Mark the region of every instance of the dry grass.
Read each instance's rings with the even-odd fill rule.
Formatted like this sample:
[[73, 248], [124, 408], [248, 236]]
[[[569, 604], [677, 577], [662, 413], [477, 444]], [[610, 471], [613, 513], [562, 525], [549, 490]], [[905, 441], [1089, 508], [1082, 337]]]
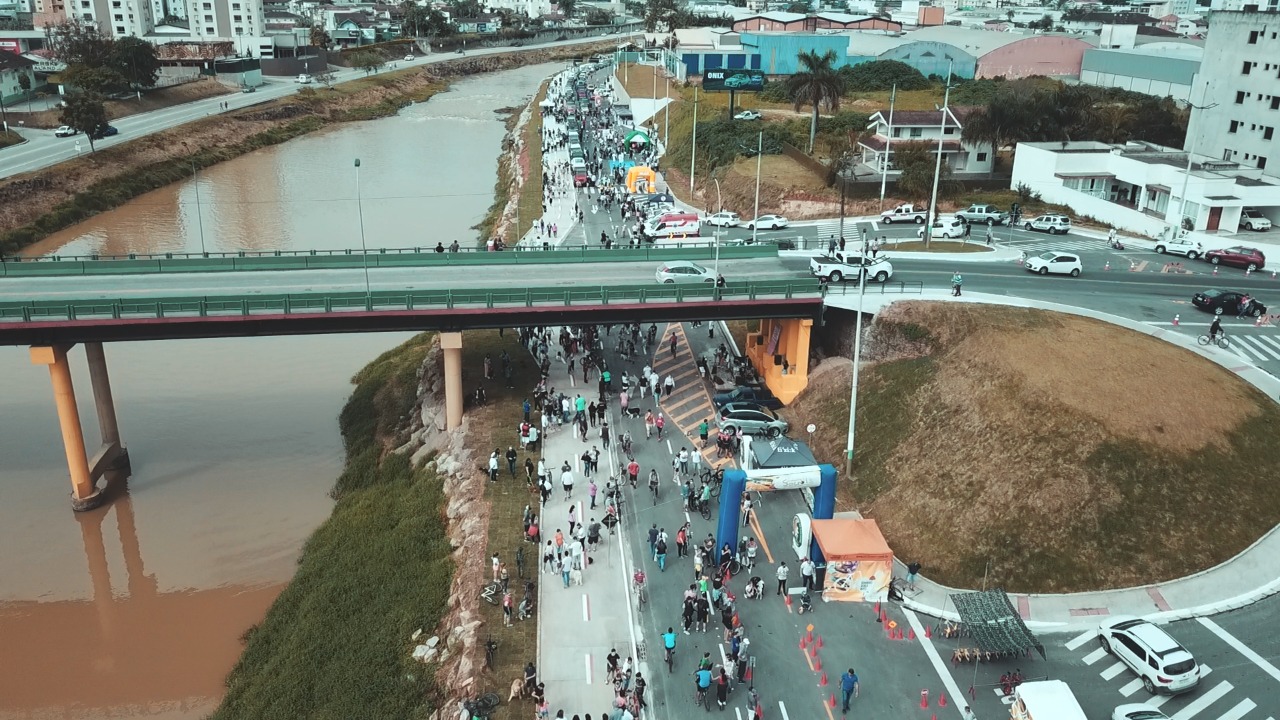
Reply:
[[[1230, 373], [1164, 342], [1091, 320], [1030, 310], [902, 302], [877, 319], [870, 352], [900, 355], [864, 369], [860, 386], [857, 461], [852, 481], [841, 484], [840, 503], [876, 517], [899, 557], [920, 559], [938, 581], [957, 586], [978, 587], [989, 559], [992, 584], [1014, 591], [1063, 592], [1142, 584], [1186, 575], [1230, 558], [1280, 521], [1280, 492], [1271, 481], [1280, 453], [1272, 439], [1280, 424], [1276, 406]], [[816, 422], [815, 450], [823, 460], [842, 459], [847, 418], [848, 368], [828, 362], [813, 372], [809, 389], [786, 411], [794, 423]]]
[[725, 321], [730, 335], [734, 340], [737, 345], [739, 352], [745, 352], [746, 346], [746, 338], [751, 333], [759, 331], [760, 321], [756, 320], [737, 320], [733, 321]]
[[525, 234], [541, 216], [542, 202], [541, 166], [543, 156], [541, 135], [543, 127], [543, 119], [538, 106], [546, 97], [550, 81], [543, 82], [531, 102], [531, 118], [522, 133], [525, 151], [520, 161], [525, 174], [524, 184], [521, 186], [517, 202], [519, 209], [519, 221], [507, 242], [513, 243], [524, 237]]
[[[477, 331], [465, 333], [463, 348], [463, 383], [470, 394], [482, 380], [483, 357], [488, 354], [492, 355], [495, 379], [484, 383], [488, 401], [484, 407], [467, 410], [469, 445], [478, 461], [486, 463], [492, 448], [500, 448], [500, 454], [513, 445], [519, 448], [517, 438], [524, 392], [537, 383], [537, 370], [528, 352], [520, 345], [514, 332]], [[523, 592], [523, 581], [518, 578], [515, 559], [518, 550], [525, 547], [526, 579], [539, 581], [537, 549], [523, 541], [523, 515], [525, 506], [537, 499], [525, 487], [523, 465], [526, 454], [522, 452], [518, 464], [516, 481], [507, 476], [505, 459], [501, 463], [501, 481], [487, 484], [485, 495], [491, 506], [487, 549], [482, 555], [486, 559], [496, 552], [509, 568], [513, 598], [518, 602]], [[503, 704], [493, 716], [494, 720], [514, 720], [533, 716], [535, 708], [529, 699], [506, 704], [508, 686], [513, 678], [522, 677], [525, 663], [537, 659], [537, 626], [535, 620], [516, 622], [509, 628], [503, 627], [501, 607], [480, 603], [486, 626], [484, 632], [500, 642], [493, 672], [485, 672], [485, 685], [501, 695]], [[513, 365], [513, 389], [505, 388], [499, 358], [504, 349], [510, 354]], [[488, 565], [478, 570], [480, 576], [488, 578]], [[532, 454], [535, 464], [540, 456]], [[478, 571], [461, 569], [465, 573]]]

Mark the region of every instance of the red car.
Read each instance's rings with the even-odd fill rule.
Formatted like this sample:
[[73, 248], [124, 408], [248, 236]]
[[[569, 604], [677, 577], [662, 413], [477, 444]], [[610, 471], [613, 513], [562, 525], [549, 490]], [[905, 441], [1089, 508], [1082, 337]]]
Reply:
[[589, 183], [589, 176], [584, 172], [578, 171], [574, 173], [574, 183], [575, 187], [586, 187]]
[[1259, 249], [1239, 246], [1210, 250], [1204, 254], [1204, 260], [1216, 265], [1220, 264], [1240, 267], [1252, 271], [1261, 270], [1265, 265], [1265, 256]]

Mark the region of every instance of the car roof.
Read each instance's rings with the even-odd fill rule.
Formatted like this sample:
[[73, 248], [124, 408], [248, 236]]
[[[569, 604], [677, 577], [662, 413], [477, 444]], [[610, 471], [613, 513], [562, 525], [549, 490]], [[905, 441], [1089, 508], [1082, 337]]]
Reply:
[[748, 401], [742, 401], [740, 402], [734, 402], [725, 404], [722, 408], [722, 413], [726, 412], [741, 411], [758, 411], [772, 416], [773, 414], [768, 408], [761, 404]]
[[1151, 650], [1162, 657], [1171, 653], [1179, 652], [1186, 653], [1185, 649], [1168, 633], [1150, 621], [1130, 616], [1118, 616], [1106, 625], [1111, 628], [1124, 631], [1144, 642]]

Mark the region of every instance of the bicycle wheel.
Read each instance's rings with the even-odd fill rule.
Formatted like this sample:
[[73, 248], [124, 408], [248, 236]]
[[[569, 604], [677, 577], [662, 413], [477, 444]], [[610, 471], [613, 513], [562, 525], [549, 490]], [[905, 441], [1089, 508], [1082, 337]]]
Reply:
[[1197, 339], [1198, 343], [1202, 346], [1207, 346], [1210, 341], [1209, 337], [1206, 335], [1200, 335]]
[[490, 692], [480, 696], [477, 700], [477, 706], [485, 709], [492, 710], [497, 708], [501, 705], [500, 697], [498, 694]]
[[712, 484], [710, 493], [712, 497], [716, 497], [717, 498], [721, 495], [722, 485], [720, 482], [715, 482]]
[[1224, 335], [1218, 339], [1217, 344], [1219, 348], [1225, 349], [1229, 348], [1230, 342], [1227, 337]]
[[728, 572], [730, 576], [734, 576], [741, 572], [743, 566], [739, 560], [735, 558], [736, 559], [731, 560], [728, 566]]
[[709, 503], [702, 503], [699, 508], [701, 516], [706, 520], [710, 520], [712, 516], [710, 505]]

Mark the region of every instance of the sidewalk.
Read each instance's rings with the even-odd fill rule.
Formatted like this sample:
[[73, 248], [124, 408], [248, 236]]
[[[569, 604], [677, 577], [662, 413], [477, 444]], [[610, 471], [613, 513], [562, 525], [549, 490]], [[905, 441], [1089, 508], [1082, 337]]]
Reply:
[[[1065, 594], [1010, 594], [1027, 626], [1039, 632], [1070, 632], [1095, 627], [1101, 615], [1138, 615], [1160, 622], [1211, 615], [1246, 606], [1280, 591], [1280, 525], [1233, 558], [1217, 566], [1186, 577], [1155, 584], [1105, 591]], [[874, 314], [885, 306], [901, 299], [999, 304], [1044, 309], [1098, 319], [1173, 343], [1222, 366], [1271, 398], [1280, 396], [1280, 380], [1236, 355], [1220, 350], [1200, 347], [1193, 338], [1135, 320], [1078, 307], [981, 293], [967, 293], [955, 299], [945, 290], [930, 290], [911, 296], [866, 295], [862, 312]], [[953, 620], [958, 619], [948, 596], [969, 590], [950, 588], [921, 577], [915, 593], [907, 593], [904, 606], [931, 616]], [[857, 308], [857, 294], [827, 296], [826, 305], [848, 309]], [[897, 574], [905, 576], [905, 565], [896, 560]]]

